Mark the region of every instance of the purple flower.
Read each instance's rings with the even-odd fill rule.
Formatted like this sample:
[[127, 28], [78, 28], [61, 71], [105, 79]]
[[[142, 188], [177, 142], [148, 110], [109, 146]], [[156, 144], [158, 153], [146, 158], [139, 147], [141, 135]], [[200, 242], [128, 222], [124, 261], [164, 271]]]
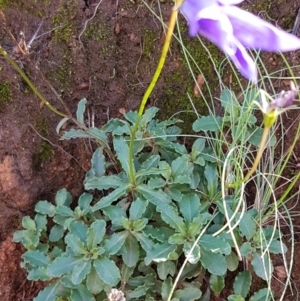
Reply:
[[281, 109], [291, 107], [298, 96], [299, 87], [295, 87], [295, 86], [293, 82], [290, 83], [291, 89], [291, 90], [286, 91], [282, 91], [275, 99], [270, 102], [270, 105], [269, 105], [271, 109]]
[[254, 82], [257, 82], [257, 71], [255, 63], [247, 52], [245, 48], [259, 49], [269, 51], [281, 52], [288, 51], [293, 51], [300, 48], [300, 39], [277, 28], [256, 16], [233, 5], [243, 2], [243, 0], [185, 0], [181, 6], [180, 9], [186, 18], [189, 24], [189, 30], [191, 37], [199, 34], [205, 37], [224, 51], [233, 62], [242, 75]]

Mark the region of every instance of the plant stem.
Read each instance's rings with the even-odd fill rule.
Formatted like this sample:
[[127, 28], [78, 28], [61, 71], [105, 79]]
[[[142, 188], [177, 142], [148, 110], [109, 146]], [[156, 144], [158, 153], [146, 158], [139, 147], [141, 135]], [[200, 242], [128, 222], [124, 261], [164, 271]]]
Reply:
[[22, 77], [33, 91], [48, 108], [56, 114], [62, 117], [71, 117], [59, 111], [51, 105], [37, 89], [24, 72], [15, 62], [0, 45], [0, 54], [4, 56], [4, 57], [12, 66]]
[[266, 126], [265, 124], [263, 131], [262, 137], [260, 143], [259, 148], [256, 155], [254, 162], [250, 170], [249, 170], [244, 178], [236, 183], [230, 184], [227, 185], [227, 188], [234, 188], [238, 186], [247, 181], [256, 170], [262, 156], [269, 134], [271, 127], [272, 126]]
[[138, 112], [138, 116], [130, 135], [129, 152], [129, 164], [130, 180], [134, 187], [135, 184], [135, 173], [133, 163], [133, 144], [140, 120], [145, 108], [147, 101], [153, 90], [164, 66], [167, 55], [169, 49], [177, 18], [178, 14], [178, 9], [184, 0], [175, 1], [175, 5], [172, 12], [170, 17], [169, 24], [164, 43], [160, 59], [157, 66], [156, 70], [150, 83], [142, 99]]
[[252, 174], [256, 171], [264, 150], [265, 148], [266, 142], [268, 138], [271, 127], [269, 126], [264, 126], [263, 132], [260, 144], [253, 164], [251, 168], [243, 179], [242, 181], [244, 182], [248, 180]]

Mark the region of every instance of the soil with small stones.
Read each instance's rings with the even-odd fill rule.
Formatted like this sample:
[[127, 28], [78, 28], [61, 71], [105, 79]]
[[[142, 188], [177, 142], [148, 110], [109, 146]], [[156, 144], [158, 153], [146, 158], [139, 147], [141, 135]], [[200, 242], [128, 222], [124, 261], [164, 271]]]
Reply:
[[[0, 44], [22, 69], [50, 104], [60, 111], [75, 116], [77, 105], [80, 99], [85, 97], [88, 101], [86, 122], [100, 126], [106, 123], [108, 119], [115, 117], [121, 118], [124, 112], [137, 109], [140, 101], [155, 69], [164, 39], [164, 29], [142, 1], [134, 3], [127, 0], [111, 1], [104, 0], [98, 8], [95, 0], [78, 0], [38, 1], [32, 0], [10, 1], [0, 0], [0, 8], [3, 12], [0, 16]], [[4, 58], [0, 56], [0, 277], [0, 301], [32, 300], [44, 285], [42, 282], [33, 282], [26, 280], [26, 272], [20, 268], [21, 256], [25, 249], [12, 241], [12, 234], [21, 227], [22, 216], [32, 215], [34, 206], [38, 200], [53, 200], [55, 193], [64, 187], [70, 191], [75, 199], [83, 192], [82, 184], [85, 173], [89, 168], [92, 152], [96, 145], [86, 140], [62, 141], [56, 131], [56, 127], [61, 118], [48, 109], [36, 96], [20, 76]], [[269, 5], [271, 15], [260, 8], [262, 1], [245, 1], [252, 11], [280, 25], [286, 30], [291, 30], [293, 23], [286, 20], [295, 20], [300, 4], [299, 0], [273, 1]], [[180, 68], [179, 51], [173, 43], [164, 71], [150, 100], [150, 104], [161, 106], [169, 89], [175, 89], [175, 93], [181, 93], [183, 88], [165, 79]], [[293, 291], [288, 290], [283, 300], [298, 300], [297, 290], [300, 285], [300, 252], [298, 228], [300, 224], [300, 220], [295, 218], [295, 262], [293, 268]], [[298, 110], [287, 114], [284, 118], [284, 124], [288, 133], [286, 137], [286, 149], [291, 144], [298, 124], [290, 122], [298, 119]], [[285, 275], [282, 271], [282, 262], [275, 256], [275, 276], [272, 285], [276, 298], [280, 296]], [[159, 12], [166, 23], [172, 7], [172, 1], [161, 2], [159, 10], [156, 2], [147, 2], [154, 11]], [[286, 176], [289, 177], [291, 171], [298, 172], [297, 165], [300, 158], [300, 143], [295, 146], [295, 156], [290, 160]], [[264, 53], [268, 70], [278, 70], [279, 55]], [[289, 55], [292, 64], [298, 65], [300, 54], [296, 52]], [[300, 206], [296, 199], [288, 205], [294, 211], [300, 211]], [[287, 82], [277, 82], [278, 92], [287, 86]], [[162, 112], [170, 116], [179, 109], [171, 106], [170, 112]], [[257, 279], [254, 283], [253, 292], [262, 285]], [[283, 229], [288, 243], [289, 229]], [[233, 292], [224, 290], [227, 295]], [[35, 34], [40, 25], [39, 33]]]

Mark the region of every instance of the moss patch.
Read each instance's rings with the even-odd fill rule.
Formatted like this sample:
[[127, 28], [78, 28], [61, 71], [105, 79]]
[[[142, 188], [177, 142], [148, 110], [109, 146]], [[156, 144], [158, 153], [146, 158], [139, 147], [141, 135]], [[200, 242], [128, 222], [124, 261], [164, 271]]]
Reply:
[[54, 35], [54, 41], [59, 42], [68, 42], [72, 36], [77, 34], [77, 29], [76, 18], [74, 18], [74, 14], [76, 14], [77, 6], [76, 1], [70, 0], [65, 0], [59, 8], [57, 13], [53, 16], [52, 22], [55, 27], [59, 26], [63, 26], [56, 29]]
[[12, 98], [12, 93], [10, 87], [10, 86], [7, 80], [2, 80], [4, 81], [0, 81], [0, 112], [2, 108], [5, 104], [11, 102]]

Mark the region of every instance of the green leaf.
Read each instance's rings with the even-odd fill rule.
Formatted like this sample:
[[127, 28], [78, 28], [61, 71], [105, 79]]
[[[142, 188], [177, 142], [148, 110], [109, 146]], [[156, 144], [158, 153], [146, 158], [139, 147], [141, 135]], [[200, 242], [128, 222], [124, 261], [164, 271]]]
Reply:
[[64, 206], [60, 206], [56, 208], [56, 213], [66, 217], [75, 217], [74, 213], [72, 209], [68, 207], [63, 205]]
[[137, 232], [138, 232], [142, 231], [144, 227], [148, 224], [148, 219], [144, 218], [141, 219], [137, 220], [135, 220], [132, 224], [132, 231]]
[[186, 235], [180, 233], [177, 233], [173, 234], [173, 235], [169, 237], [168, 242], [171, 244], [176, 244], [180, 245], [185, 243], [184, 242], [186, 241]]
[[32, 300], [35, 301], [55, 301], [57, 296], [57, 290], [60, 285], [60, 281], [58, 280], [57, 280], [48, 285], [46, 288], [39, 292], [39, 294]]
[[100, 279], [98, 274], [95, 269], [96, 268], [92, 268], [90, 272], [87, 276], [86, 283], [87, 288], [92, 294], [96, 295], [98, 294], [104, 289], [105, 285], [101, 279]]
[[147, 256], [145, 258], [145, 264], [148, 265], [153, 261], [157, 262], [161, 262], [169, 260], [168, 259], [170, 254], [176, 250], [176, 245], [171, 245], [167, 242], [160, 244], [155, 244], [151, 250], [147, 252]]
[[273, 294], [272, 293], [268, 288], [264, 288], [262, 289], [261, 289], [253, 294], [253, 296], [248, 300], [251, 301], [267, 301], [271, 300]]
[[185, 266], [183, 270], [181, 275], [180, 276], [180, 281], [185, 281], [185, 279], [191, 279], [195, 278], [201, 274], [204, 275], [205, 273], [205, 272], [202, 266], [201, 267], [201, 263], [194, 264], [190, 264], [189, 261]]
[[287, 248], [285, 244], [283, 242], [279, 241], [273, 240], [269, 246], [269, 251], [274, 254], [282, 254], [287, 252]]
[[49, 241], [52, 242], [56, 242], [60, 240], [63, 236], [65, 231], [64, 227], [63, 227], [60, 225], [54, 225], [51, 229], [49, 236]]
[[253, 248], [250, 242], [246, 242], [242, 244], [240, 249], [241, 255], [245, 257], [249, 257], [255, 249], [256, 248]]
[[68, 233], [65, 238], [65, 242], [75, 255], [83, 255], [88, 253], [88, 252], [85, 247], [84, 243], [76, 236], [70, 233]]
[[60, 130], [64, 123], [68, 121], [70, 118], [68, 117], [64, 117], [58, 124], [56, 128], [56, 133], [59, 134]]
[[106, 134], [101, 130], [97, 128], [93, 127], [91, 128], [89, 128], [88, 131], [89, 136], [91, 136], [91, 137], [96, 139], [97, 140], [98, 140], [108, 148], [109, 148], [107, 143], [108, 143]]
[[119, 127], [126, 126], [128, 126], [128, 123], [126, 121], [116, 118], [112, 118], [100, 129], [104, 132], [107, 133], [111, 132], [115, 129]]
[[271, 279], [273, 271], [273, 266], [271, 260], [271, 258], [266, 254], [263, 255], [265, 256], [261, 256], [261, 254], [257, 252], [253, 253], [252, 266], [256, 274], [256, 275], [265, 280], [268, 281]]
[[235, 271], [238, 267], [239, 263], [239, 259], [237, 255], [232, 251], [230, 254], [225, 256], [226, 261], [227, 265], [229, 271]]
[[177, 298], [181, 301], [190, 301], [197, 300], [201, 297], [202, 293], [200, 290], [200, 289], [193, 287], [187, 287], [181, 290], [177, 290], [173, 295], [173, 297]]
[[63, 275], [69, 274], [77, 264], [81, 262], [83, 260], [81, 257], [77, 258], [79, 257], [68, 256], [70, 257], [60, 256], [62, 257], [58, 257], [48, 266], [47, 271], [48, 275], [52, 276], [53, 277], [59, 277]]
[[160, 159], [160, 156], [158, 155], [151, 155], [147, 160], [142, 163], [140, 169], [144, 169], [147, 170], [151, 168], [154, 168], [158, 166], [158, 163]]
[[223, 121], [222, 117], [217, 117], [207, 116], [203, 116], [205, 117], [201, 117], [194, 122], [193, 125], [193, 131], [197, 132], [202, 131], [206, 132], [207, 131], [215, 132], [221, 130]]
[[120, 197], [125, 195], [129, 189], [130, 189], [131, 185], [130, 183], [125, 183], [127, 184], [124, 184], [118, 188], [112, 191], [111, 193], [104, 197], [99, 200], [94, 206], [92, 210], [95, 211], [106, 207], [110, 205], [115, 201], [119, 199]]
[[98, 275], [102, 281], [108, 285], [115, 287], [119, 282], [121, 277], [120, 276], [120, 272], [114, 261], [110, 260], [105, 257], [103, 257], [99, 259], [95, 259], [93, 262], [93, 265], [98, 274]]
[[114, 149], [123, 169], [128, 176], [129, 176], [130, 172], [129, 164], [128, 159], [129, 161], [129, 148], [127, 142], [121, 137], [114, 137], [113, 144], [114, 142]]
[[67, 140], [81, 138], [91, 138], [89, 134], [85, 131], [81, 129], [70, 129], [70, 130], [65, 132], [61, 137], [60, 139], [63, 140]]
[[242, 219], [240, 219], [240, 214], [237, 214], [237, 220], [239, 220], [239, 228], [242, 234], [249, 240], [256, 234], [256, 224], [254, 220], [250, 214], [246, 212], [245, 212], [242, 217]]
[[93, 295], [89, 292], [85, 285], [78, 285], [77, 289], [72, 289], [71, 294], [71, 300], [74, 301], [95, 301], [95, 299]]
[[194, 193], [187, 193], [186, 195], [185, 193], [182, 199], [179, 203], [180, 211], [184, 218], [186, 222], [191, 223], [195, 217], [196, 218], [199, 214], [200, 208], [200, 200], [198, 196]]
[[143, 233], [134, 232], [132, 233], [139, 242], [141, 246], [146, 252], [150, 251], [153, 247], [154, 243], [150, 238], [146, 237]]
[[86, 98], [82, 98], [78, 104], [77, 110], [76, 113], [76, 118], [78, 122], [80, 125], [84, 125], [84, 114], [86, 106], [87, 101]]
[[166, 194], [161, 190], [153, 190], [151, 189], [146, 185], [141, 184], [136, 187], [136, 191], [139, 193], [147, 200], [151, 203], [157, 206], [162, 206], [162, 207], [167, 204], [170, 203], [170, 199], [167, 194]]
[[211, 220], [212, 216], [208, 212], [204, 212], [204, 213], [199, 215], [199, 211], [197, 217], [193, 219], [192, 223], [190, 224], [188, 228], [188, 232], [190, 236], [195, 236], [199, 235], [201, 230], [203, 227], [207, 222], [207, 221]]
[[176, 208], [170, 204], [163, 204], [165, 205], [160, 205], [157, 209], [158, 212], [161, 212], [161, 217], [163, 221], [179, 232], [183, 234], [187, 233], [186, 232], [186, 228], [183, 220], [182, 217], [180, 217]]
[[93, 195], [84, 192], [79, 198], [78, 203], [79, 206], [83, 211], [87, 209], [90, 205], [93, 199]]
[[153, 106], [145, 110], [144, 114], [141, 117], [140, 124], [144, 126], [145, 127], [155, 116], [159, 110], [159, 108]]
[[121, 277], [121, 282], [125, 282], [127, 283], [131, 277], [135, 269], [135, 267], [129, 267], [125, 265], [127, 264], [122, 264], [121, 274], [122, 278]]
[[150, 237], [161, 242], [165, 242], [168, 238], [174, 234], [174, 230], [170, 229], [171, 228], [162, 227], [158, 228], [153, 226], [154, 225], [148, 225], [143, 229], [143, 233], [148, 237]]
[[86, 190], [96, 189], [101, 190], [105, 189], [106, 190], [110, 188], [116, 188], [127, 183], [118, 176], [114, 175], [109, 175], [111, 176], [107, 176], [95, 177], [88, 180], [84, 183], [84, 186]]
[[136, 198], [131, 204], [129, 212], [130, 214], [130, 219], [133, 220], [138, 220], [142, 217], [146, 210], [148, 205], [148, 201], [147, 200], [143, 200], [139, 198]]
[[209, 165], [206, 165], [205, 168], [204, 174], [207, 181], [207, 188], [210, 199], [213, 199], [217, 192], [218, 183], [219, 181], [217, 173], [216, 168], [213, 167]]
[[188, 260], [188, 262], [192, 264], [196, 264], [199, 261], [200, 257], [200, 247], [197, 245], [193, 248], [194, 243], [192, 242], [185, 242], [183, 250], [185, 255]]
[[204, 268], [205, 268], [212, 274], [218, 275], [221, 276], [225, 275], [225, 274], [227, 270], [227, 266], [225, 258], [221, 254], [217, 253], [214, 253], [201, 248], [200, 256], [201, 254], [200, 260]]
[[209, 280], [210, 287], [214, 293], [215, 293], [218, 297], [224, 288], [225, 286], [225, 283], [224, 276], [221, 276], [212, 274], [210, 277], [210, 282]]
[[[141, 297], [145, 295], [149, 289], [149, 287], [145, 284], [138, 287], [134, 290], [133, 291], [131, 290], [126, 291], [126, 299], [127, 301], [134, 300]], [[126, 300], [124, 299], [117, 299], [120, 300]]]
[[221, 104], [225, 111], [229, 114], [231, 118], [238, 117], [240, 109], [240, 106], [234, 94], [234, 92], [228, 89], [224, 89], [221, 93], [220, 96]]
[[100, 147], [96, 149], [96, 150], [93, 154], [91, 161], [92, 167], [91, 171], [92, 170], [95, 177], [100, 177], [104, 175], [106, 170], [106, 162], [105, 158], [103, 154], [103, 149], [104, 148]]
[[28, 263], [33, 267], [47, 267], [51, 262], [50, 258], [42, 252], [37, 250], [30, 250], [26, 252], [21, 256], [27, 263]]
[[201, 153], [203, 150], [205, 146], [205, 139], [203, 138], [199, 138], [195, 140], [192, 147], [192, 153], [193, 155], [197, 155]]
[[149, 188], [155, 190], [153, 189], [158, 189], [164, 187], [166, 185], [166, 181], [164, 179], [156, 177], [152, 178], [150, 178], [148, 182], [148, 186]]
[[229, 296], [228, 297], [228, 301], [245, 301], [245, 300], [242, 296], [238, 295], [231, 295]]
[[105, 240], [104, 249], [106, 250], [106, 254], [109, 255], [113, 255], [117, 253], [123, 245], [129, 233], [128, 231], [123, 231], [121, 232], [115, 233], [109, 238]]
[[104, 220], [95, 220], [90, 226], [87, 232], [87, 247], [90, 251], [93, 248], [102, 241], [104, 235], [106, 231], [106, 224]]
[[174, 276], [176, 269], [175, 263], [169, 260], [167, 261], [157, 263], [157, 271], [158, 275], [161, 280], [165, 280], [166, 279], [168, 275], [173, 276]]
[[47, 281], [51, 279], [52, 278], [48, 275], [47, 274], [47, 268], [45, 267], [38, 267], [40, 268], [35, 268], [29, 271], [28, 276], [27, 274], [27, 278], [28, 280], [32, 280], [36, 281], [38, 280]]
[[87, 238], [87, 233], [88, 229], [84, 222], [82, 221], [72, 221], [69, 225], [69, 227], [70, 233], [74, 235], [78, 238], [79, 238], [81, 242], [85, 243]]
[[114, 225], [122, 225], [123, 216], [125, 219], [126, 217], [126, 213], [123, 207], [117, 206], [111, 206], [113, 205], [103, 208], [103, 211], [105, 215], [113, 224]]
[[139, 259], [140, 252], [139, 249], [139, 245], [136, 239], [133, 235], [128, 235], [125, 242], [122, 247], [121, 250], [122, 258], [124, 262], [128, 267], [132, 267], [135, 266]]
[[164, 281], [162, 285], [161, 294], [163, 301], [166, 301], [168, 299], [170, 292], [171, 294], [172, 285], [172, 281], [170, 277], [168, 278]]
[[79, 285], [86, 277], [88, 273], [89, 274], [91, 270], [91, 263], [90, 261], [86, 261], [82, 260], [77, 264], [75, 265], [71, 275], [71, 280], [75, 285]]
[[247, 298], [246, 297], [249, 293], [252, 280], [252, 277], [250, 272], [248, 271], [241, 271], [236, 277], [234, 281], [233, 287], [235, 295], [239, 295], [243, 297], [243, 298]]
[[135, 123], [138, 117], [138, 113], [135, 111], [129, 111], [125, 113], [124, 116], [125, 118], [133, 124]]
[[[254, 129], [250, 129], [246, 132], [246, 136], [245, 139], [249, 141], [252, 144], [257, 147], [259, 147], [263, 131], [263, 129], [261, 128], [252, 128]], [[272, 135], [270, 139], [268, 141], [268, 146], [271, 147], [276, 145], [276, 142], [277, 140], [275, 135]]]
[[[40, 232], [29, 230], [19, 230], [21, 231], [16, 231], [13, 235], [13, 241], [16, 242], [21, 242], [26, 249], [31, 249], [37, 247], [39, 244]], [[31, 233], [32, 232], [34, 233]]]
[[213, 253], [220, 253], [228, 255], [231, 253], [231, 248], [229, 244], [223, 238], [216, 236], [218, 237], [215, 237], [211, 235], [205, 234], [200, 239], [198, 243], [201, 247], [202, 248], [207, 249], [205, 250], [210, 251]]
[[42, 214], [37, 213], [34, 218], [35, 224], [36, 222], [36, 227], [38, 231], [42, 231], [42, 230], [46, 231], [47, 229], [47, 216]]
[[55, 200], [55, 202], [57, 206], [61, 206], [65, 205], [66, 206], [70, 206], [70, 205], [72, 201], [72, 197], [70, 193], [64, 188], [60, 190], [56, 193]]
[[39, 201], [35, 206], [35, 211], [42, 214], [47, 215], [51, 217], [53, 217], [55, 215], [56, 211], [55, 212], [56, 208], [54, 205], [47, 201]]

